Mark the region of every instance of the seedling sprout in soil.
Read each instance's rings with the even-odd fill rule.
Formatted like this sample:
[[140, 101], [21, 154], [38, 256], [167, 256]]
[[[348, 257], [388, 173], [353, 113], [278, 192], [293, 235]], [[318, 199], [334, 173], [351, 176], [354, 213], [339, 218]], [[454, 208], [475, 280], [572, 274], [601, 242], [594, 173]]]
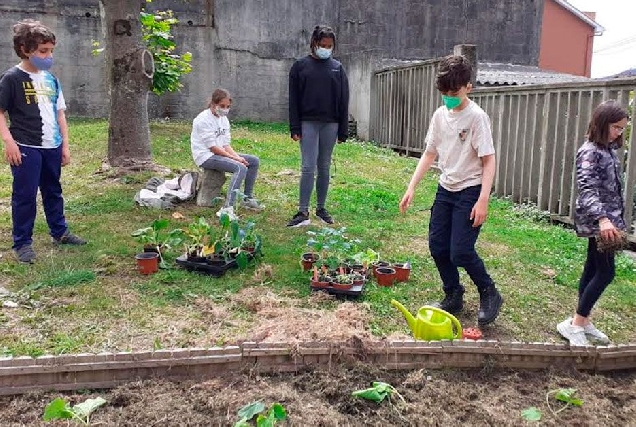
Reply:
[[[572, 406], [581, 407], [583, 403], [582, 399], [575, 396], [577, 389], [571, 388], [563, 388], [549, 391], [546, 394], [546, 403], [549, 410], [556, 416], [567, 408]], [[522, 418], [528, 421], [540, 421], [542, 417], [542, 411], [533, 406], [526, 409], [521, 412]], [[555, 411], [550, 404], [550, 396], [553, 396], [557, 400], [564, 403], [562, 407]]]
[[63, 398], [57, 398], [52, 401], [46, 406], [43, 417], [43, 421], [50, 421], [67, 419], [83, 425], [90, 425], [90, 415], [99, 407], [107, 403], [107, 401], [101, 397], [98, 397], [94, 399], [88, 399], [83, 402], [73, 406], [70, 406]]
[[382, 382], [373, 382], [373, 387], [361, 390], [357, 390], [352, 393], [353, 397], [358, 397], [373, 401], [379, 403], [383, 401], [387, 396], [390, 399], [393, 394], [397, 395], [400, 399], [404, 402], [403, 398], [392, 385]]
[[234, 427], [247, 427], [255, 424], [251, 422], [256, 416], [255, 425], [258, 427], [272, 427], [279, 421], [285, 420], [287, 416], [286, 411], [280, 403], [274, 403], [267, 412], [263, 414], [266, 409], [265, 405], [260, 401], [256, 401], [245, 406], [238, 411], [239, 420], [235, 423]]

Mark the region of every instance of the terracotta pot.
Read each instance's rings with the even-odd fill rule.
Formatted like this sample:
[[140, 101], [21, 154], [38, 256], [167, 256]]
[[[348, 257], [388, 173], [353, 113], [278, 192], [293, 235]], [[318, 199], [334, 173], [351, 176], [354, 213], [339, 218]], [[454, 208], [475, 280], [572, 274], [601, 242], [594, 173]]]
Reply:
[[138, 267], [140, 273], [146, 275], [156, 273], [158, 270], [158, 266], [159, 254], [156, 252], [143, 252], [135, 255]]
[[353, 287], [353, 283], [338, 283], [334, 282], [332, 285], [333, 289], [342, 290], [348, 290], [352, 288]]
[[396, 272], [396, 281], [399, 282], [404, 282], [408, 281], [410, 273], [410, 266], [406, 267], [405, 268], [406, 263], [394, 263], [391, 268], [394, 268]]
[[390, 263], [383, 261], [378, 261], [377, 263], [373, 264], [372, 263], [372, 268], [373, 276], [377, 278], [376, 273], [377, 268], [382, 267], [390, 267]]
[[311, 286], [315, 288], [319, 288], [322, 289], [327, 288], [332, 284], [330, 283], [332, 282], [315, 280], [312, 277], [311, 282]]
[[376, 270], [376, 279], [379, 286], [392, 286], [396, 279], [396, 272], [394, 268], [388, 267], [377, 267]]
[[308, 271], [312, 269], [313, 265], [320, 257], [318, 254], [314, 253], [303, 253], [301, 256], [301, 264], [303, 268], [303, 271]]

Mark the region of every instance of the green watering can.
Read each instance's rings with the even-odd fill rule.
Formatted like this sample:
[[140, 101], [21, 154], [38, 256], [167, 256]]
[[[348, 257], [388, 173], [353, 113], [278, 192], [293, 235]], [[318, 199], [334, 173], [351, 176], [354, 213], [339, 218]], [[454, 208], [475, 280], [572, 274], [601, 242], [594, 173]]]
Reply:
[[[415, 318], [402, 304], [395, 300], [391, 300], [391, 304], [400, 310], [406, 319], [415, 339], [420, 340], [429, 341], [447, 339], [458, 339], [462, 337], [462, 327], [458, 319], [449, 313], [439, 308], [431, 306], [424, 306], [419, 309]], [[453, 326], [455, 330], [455, 335], [453, 332]]]

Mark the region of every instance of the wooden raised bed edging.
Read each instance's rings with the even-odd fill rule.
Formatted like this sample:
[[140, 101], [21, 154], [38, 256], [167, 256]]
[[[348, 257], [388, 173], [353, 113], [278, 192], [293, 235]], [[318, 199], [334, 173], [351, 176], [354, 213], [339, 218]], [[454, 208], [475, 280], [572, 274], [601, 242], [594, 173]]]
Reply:
[[493, 340], [417, 341], [384, 341], [365, 343], [355, 338], [343, 343], [310, 342], [292, 343], [263, 343], [245, 342], [239, 346], [148, 351], [31, 357], [12, 357], [0, 358], [0, 395], [18, 394], [39, 390], [67, 390], [112, 388], [129, 381], [156, 378], [191, 379], [205, 379], [231, 371], [251, 370], [261, 372], [291, 372], [318, 366], [331, 368], [332, 364], [361, 361], [387, 369], [479, 368], [484, 366], [520, 369], [541, 369], [551, 367], [574, 367], [581, 370], [606, 371], [636, 368], [636, 344], [602, 346], [572, 347], [565, 344], [502, 342]]

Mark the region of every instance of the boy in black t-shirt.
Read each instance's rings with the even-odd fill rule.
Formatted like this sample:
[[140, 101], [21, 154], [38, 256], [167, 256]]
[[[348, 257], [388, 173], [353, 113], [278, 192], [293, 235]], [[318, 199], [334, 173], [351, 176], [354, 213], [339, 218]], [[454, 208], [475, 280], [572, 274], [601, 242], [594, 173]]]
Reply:
[[[66, 106], [59, 82], [49, 71], [53, 61], [52, 55], [55, 45], [55, 35], [38, 21], [26, 20], [14, 25], [14, 49], [22, 62], [8, 70], [0, 76], [0, 136], [4, 143], [5, 158], [10, 165], [13, 177], [12, 199], [13, 249], [19, 261], [29, 263], [35, 262], [36, 255], [32, 247], [32, 236], [36, 212], [37, 193], [39, 188], [50, 233], [54, 243], [79, 245], [86, 244], [85, 240], [69, 232], [64, 213], [64, 203], [60, 181], [61, 167], [70, 163], [68, 129], [65, 113]], [[5, 111], [9, 117], [11, 126], [7, 126]]]

